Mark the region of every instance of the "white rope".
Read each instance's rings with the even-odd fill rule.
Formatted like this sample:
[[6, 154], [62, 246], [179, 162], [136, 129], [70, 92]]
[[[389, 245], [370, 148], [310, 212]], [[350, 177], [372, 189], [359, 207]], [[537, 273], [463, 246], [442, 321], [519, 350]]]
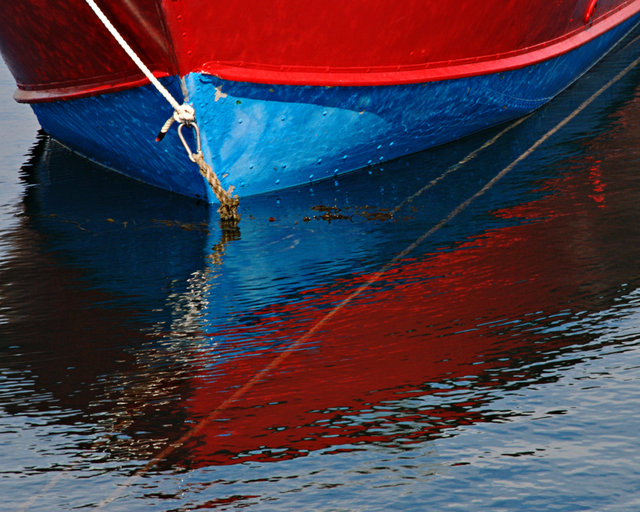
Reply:
[[[205, 161], [201, 150], [200, 133], [195, 120], [195, 109], [187, 103], [180, 104], [152, 73], [120, 34], [94, 0], [84, 0], [109, 32], [136, 65], [174, 109], [174, 113], [163, 125], [155, 141], [161, 141], [175, 120], [179, 125], [179, 135], [191, 161], [197, 164], [202, 175], [207, 181], [220, 203], [219, 211], [222, 221], [230, 221], [234, 225], [239, 221], [240, 217], [237, 211], [239, 202], [237, 196], [232, 196], [233, 186], [227, 191], [222, 186], [216, 174]], [[197, 152], [193, 153], [182, 136], [181, 129], [185, 125], [196, 130]], [[186, 88], [182, 81], [183, 95]]]
[[110, 33], [136, 65], [149, 80], [154, 87], [158, 90], [174, 109], [178, 113], [179, 121], [188, 124], [195, 121], [195, 111], [190, 105], [186, 104], [181, 105], [159, 81], [142, 61], [135, 52], [120, 34], [94, 0], [85, 0], [88, 5]]

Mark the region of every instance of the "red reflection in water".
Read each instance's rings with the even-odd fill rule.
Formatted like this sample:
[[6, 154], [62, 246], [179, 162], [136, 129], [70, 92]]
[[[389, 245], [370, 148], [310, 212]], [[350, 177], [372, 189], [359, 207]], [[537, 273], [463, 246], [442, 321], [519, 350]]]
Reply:
[[[588, 156], [565, 162], [571, 170], [542, 184], [544, 198], [494, 213], [502, 217], [523, 219], [520, 225], [492, 230], [451, 250], [401, 262], [375, 280], [374, 284], [343, 307], [337, 306], [372, 275], [363, 275], [339, 282], [336, 286], [309, 290], [296, 305], [275, 305], [255, 314], [258, 325], [244, 326], [211, 335], [249, 340], [248, 345], [266, 348], [202, 371], [193, 376], [193, 396], [184, 403], [188, 416], [202, 429], [187, 443], [190, 465], [233, 463], [246, 460], [277, 460], [331, 447], [351, 450], [363, 443], [394, 443], [401, 447], [442, 434], [446, 428], [493, 419], [481, 410], [490, 388], [543, 378], [544, 366], [529, 363], [543, 362], [580, 341], [576, 336], [543, 333], [544, 329], [583, 313], [607, 307], [612, 290], [618, 290], [640, 254], [623, 239], [611, 239], [613, 219], [638, 215], [638, 208], [618, 193], [625, 185], [619, 153], [608, 153], [608, 135], [589, 141]], [[277, 353], [269, 350], [275, 333], [290, 339], [293, 347]], [[295, 341], [321, 321], [323, 326], [300, 345]], [[251, 379], [269, 367], [258, 383]], [[637, 101], [627, 107], [637, 116]], [[609, 174], [619, 181], [604, 185]], [[206, 361], [209, 352], [194, 356]]]
[[593, 193], [589, 196], [601, 207], [605, 207], [605, 194], [604, 196], [605, 186], [606, 186], [602, 178], [602, 175], [600, 167], [600, 161], [596, 161], [590, 169], [590, 181], [593, 188]]
[[[193, 378], [193, 395], [184, 405], [199, 430], [187, 444], [190, 465], [287, 458], [330, 447], [351, 450], [363, 443], [393, 443], [404, 446], [438, 435], [450, 427], [492, 419], [481, 411], [490, 388], [541, 378], [542, 369], [528, 363], [542, 362], [577, 342], [576, 336], [546, 334], [543, 329], [579, 314], [607, 306], [607, 295], [628, 277], [629, 263], [639, 261], [637, 251], [623, 238], [612, 238], [612, 221], [622, 218], [629, 227], [629, 215], [637, 217], [639, 207], [618, 192], [624, 189], [627, 152], [609, 151], [612, 132], [629, 148], [638, 148], [635, 130], [624, 129], [630, 115], [639, 118], [637, 99], [616, 115], [612, 131], [590, 140], [583, 156], [564, 163], [571, 170], [543, 183], [544, 198], [494, 213], [525, 221], [516, 226], [493, 230], [459, 245], [456, 249], [402, 262], [375, 279], [375, 283], [341, 308], [340, 303], [372, 276], [357, 276], [329, 288], [310, 289], [296, 305], [276, 305], [256, 313], [256, 325], [240, 327], [211, 335], [249, 340], [248, 345], [265, 348], [209, 369], [205, 366]], [[292, 348], [269, 351], [275, 332], [290, 339]], [[320, 322], [323, 326], [301, 344], [295, 341]], [[607, 183], [607, 176], [615, 176], [615, 182]], [[206, 352], [198, 357], [204, 361], [210, 354]]]
[[[115, 434], [128, 434], [127, 439], [104, 439], [102, 447], [120, 458], [144, 459], [189, 467], [297, 457], [316, 450], [355, 451], [363, 444], [380, 443], [402, 448], [451, 432], [457, 426], [505, 418], [489, 408], [493, 390], [544, 382], [546, 368], [560, 352], [589, 339], [578, 334], [549, 333], [547, 329], [578, 315], [608, 308], [630, 276], [640, 275], [640, 235], [628, 228], [639, 225], [637, 196], [626, 191], [637, 190], [637, 172], [630, 172], [629, 161], [640, 161], [637, 131], [628, 128], [640, 122], [638, 99], [612, 115], [611, 130], [588, 141], [583, 154], [564, 161], [553, 177], [539, 184], [545, 197], [493, 213], [498, 216], [519, 221], [518, 225], [488, 231], [449, 250], [403, 260], [381, 275], [359, 275], [301, 293], [296, 304], [273, 305], [252, 313], [245, 324], [211, 333], [211, 339], [226, 340], [218, 348], [169, 353], [163, 346], [140, 350], [149, 329], [130, 308], [103, 307], [112, 297], [80, 283], [83, 273], [58, 263], [25, 217], [17, 234], [12, 264], [0, 271], [0, 290], [10, 333], [35, 354], [43, 353], [36, 367], [29, 366], [40, 386], [52, 392], [59, 404], [94, 413], [109, 411]], [[374, 277], [375, 283], [341, 307], [337, 307]], [[236, 355], [216, 364], [217, 352]], [[58, 325], [62, 336], [42, 337]], [[60, 368], [74, 367], [61, 377]]]

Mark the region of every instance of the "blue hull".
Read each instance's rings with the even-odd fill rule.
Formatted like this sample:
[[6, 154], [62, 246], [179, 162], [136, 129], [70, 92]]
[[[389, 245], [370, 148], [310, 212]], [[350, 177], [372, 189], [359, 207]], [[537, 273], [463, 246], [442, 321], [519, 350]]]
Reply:
[[[451, 141], [531, 112], [550, 100], [583, 74], [637, 24], [639, 16], [635, 16], [594, 40], [562, 56], [528, 67], [501, 73], [444, 81], [392, 86], [337, 87], [273, 85], [233, 82], [198, 73], [188, 74], [185, 79], [190, 101], [195, 108], [205, 157], [219, 176], [225, 189], [233, 184], [241, 197], [308, 183], [376, 164]], [[121, 92], [63, 102], [32, 104], [33, 108], [43, 128], [62, 143], [99, 163], [145, 183], [212, 203], [218, 202], [194, 164], [190, 162], [174, 128], [161, 142], [154, 141], [157, 133], [171, 113], [171, 109], [153, 87], [146, 86]], [[175, 97], [182, 97], [179, 78], [174, 77], [163, 80]]]

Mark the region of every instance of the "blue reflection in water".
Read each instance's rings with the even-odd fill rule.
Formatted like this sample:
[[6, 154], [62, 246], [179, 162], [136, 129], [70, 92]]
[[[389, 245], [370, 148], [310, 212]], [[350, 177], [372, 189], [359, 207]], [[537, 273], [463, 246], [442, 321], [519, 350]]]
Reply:
[[[206, 207], [129, 181], [95, 167], [41, 135], [22, 171], [24, 193], [20, 204], [3, 207], [0, 330], [0, 491], [13, 509], [43, 510], [91, 507], [112, 510], [175, 510], [253, 508], [260, 510], [426, 510], [629, 510], [637, 507], [638, 455], [639, 300], [638, 131], [640, 97], [637, 71], [631, 72], [581, 115], [472, 203], [466, 201], [632, 60], [636, 45], [619, 51], [556, 102], [502, 134], [503, 127], [448, 146], [323, 183], [243, 200], [240, 229], [223, 231]], [[492, 138], [496, 140], [472, 158], [467, 157]]]

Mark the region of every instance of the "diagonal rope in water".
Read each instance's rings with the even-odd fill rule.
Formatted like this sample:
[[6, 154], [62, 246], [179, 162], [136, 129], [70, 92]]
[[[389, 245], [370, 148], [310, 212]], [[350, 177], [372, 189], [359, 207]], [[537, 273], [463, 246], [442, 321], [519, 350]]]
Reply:
[[[412, 195], [408, 197], [400, 203], [391, 211], [391, 215], [395, 215], [400, 210], [419, 196], [433, 187], [442, 180], [468, 163], [477, 156], [481, 152], [495, 143], [498, 139], [533, 115], [532, 113], [518, 119], [510, 124], [464, 158], [447, 169], [440, 175], [432, 180]], [[616, 76], [600, 90], [595, 93], [593, 98], [586, 100], [590, 103], [611, 85], [616, 82], [631, 69], [636, 66], [634, 62], [630, 66], [621, 72], [621, 76]], [[640, 35], [633, 39], [624, 45], [624, 48], [629, 47], [640, 39]]]
[[493, 137], [484, 142], [481, 146], [477, 148], [455, 164], [446, 169], [443, 173], [433, 179], [415, 193], [405, 199], [394, 208], [390, 213], [394, 215], [405, 206], [413, 201], [422, 194], [432, 188], [446, 177], [460, 169], [480, 154], [485, 149], [491, 146], [505, 134], [529, 118], [533, 114], [529, 114], [512, 122]]
[[[232, 404], [248, 392], [269, 373], [284, 362], [286, 358], [318, 331], [351, 302], [375, 283], [394, 265], [411, 252], [429, 237], [446, 225], [463, 211], [473, 202], [488, 191], [506, 175], [584, 110], [602, 94], [640, 63], [639, 57], [582, 103], [561, 121], [548, 131], [524, 152], [498, 173], [477, 192], [459, 205], [440, 221], [393, 258], [319, 320], [304, 334], [245, 384], [188, 432], [178, 440], [172, 443], [136, 472], [118, 489], [97, 507], [101, 508], [114, 500], [138, 478], [169, 456], [172, 452], [198, 433], [212, 420], [218, 416]], [[482, 149], [486, 147], [513, 126], [501, 132], [477, 150], [444, 173], [449, 174], [471, 159]], [[417, 195], [415, 194], [402, 203], [398, 208]], [[513, 124], [519, 124], [520, 120]]]

